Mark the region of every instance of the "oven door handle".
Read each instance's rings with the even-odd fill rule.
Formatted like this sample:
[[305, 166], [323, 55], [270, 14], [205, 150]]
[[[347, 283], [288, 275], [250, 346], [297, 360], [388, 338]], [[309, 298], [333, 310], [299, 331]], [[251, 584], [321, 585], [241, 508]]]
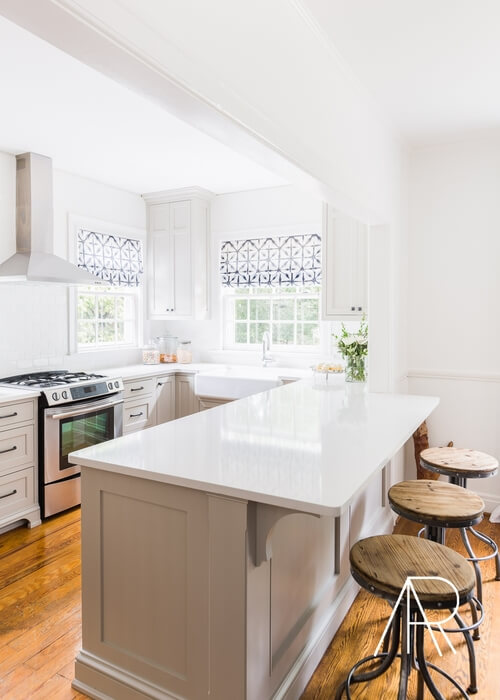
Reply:
[[84, 409], [76, 411], [70, 411], [51, 415], [51, 419], [58, 420], [73, 417], [90, 413], [95, 412], [102, 409], [106, 409], [123, 403], [123, 400], [124, 399], [99, 405], [94, 403], [94, 406], [88, 406]]

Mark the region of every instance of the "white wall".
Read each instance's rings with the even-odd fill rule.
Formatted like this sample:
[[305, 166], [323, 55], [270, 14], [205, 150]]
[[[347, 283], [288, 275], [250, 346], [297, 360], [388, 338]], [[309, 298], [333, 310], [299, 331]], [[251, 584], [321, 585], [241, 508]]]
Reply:
[[[51, 366], [82, 368], [113, 366], [138, 360], [139, 351], [109, 351], [68, 357], [68, 288], [60, 285], [10, 284], [0, 284], [0, 376]], [[140, 196], [126, 192], [60, 171], [54, 171], [54, 203], [55, 253], [63, 257], [67, 256], [68, 228], [68, 215], [73, 214], [145, 230], [145, 206]], [[0, 260], [7, 257], [15, 251], [15, 156], [0, 153]]]
[[[185, 321], [149, 322], [149, 336], [172, 334], [182, 339], [192, 339], [195, 359], [200, 360], [257, 364], [260, 360], [260, 352], [222, 352], [222, 288], [220, 282], [219, 267], [220, 241], [232, 238], [256, 237], [266, 234], [277, 235], [291, 233], [321, 232], [322, 220], [322, 205], [320, 201], [291, 186], [284, 186], [220, 195], [214, 198], [211, 204], [210, 267], [211, 316], [209, 320], [191, 322]], [[311, 363], [311, 356], [291, 356], [285, 352], [280, 355], [273, 351], [273, 355], [285, 365], [302, 365]]]
[[[500, 296], [500, 129], [473, 134], [463, 139], [416, 149], [409, 154], [408, 179], [410, 242], [409, 249], [409, 386], [411, 392], [438, 395], [442, 402], [429, 421], [429, 431], [432, 444], [445, 444], [452, 439], [456, 446], [472, 447], [500, 457], [499, 417], [500, 413], [500, 319], [497, 307]], [[474, 483], [490, 508], [500, 503], [500, 476]], [[414, 468], [410, 461], [407, 469]]]

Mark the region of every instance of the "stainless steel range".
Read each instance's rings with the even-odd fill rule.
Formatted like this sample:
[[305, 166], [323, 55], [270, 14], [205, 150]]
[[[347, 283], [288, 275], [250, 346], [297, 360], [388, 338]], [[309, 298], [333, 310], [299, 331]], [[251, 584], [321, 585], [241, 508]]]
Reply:
[[46, 517], [80, 504], [80, 467], [68, 463], [68, 455], [73, 451], [121, 436], [123, 424], [123, 383], [121, 378], [62, 370], [58, 371], [37, 372], [0, 379], [0, 384], [31, 390], [35, 389], [40, 391], [38, 422], [39, 446], [39, 492], [42, 517]]

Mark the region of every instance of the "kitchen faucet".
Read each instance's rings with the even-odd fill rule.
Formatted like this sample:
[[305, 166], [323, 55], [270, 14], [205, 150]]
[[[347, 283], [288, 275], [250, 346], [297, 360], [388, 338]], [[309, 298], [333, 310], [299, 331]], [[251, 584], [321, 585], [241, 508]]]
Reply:
[[271, 337], [269, 331], [264, 331], [262, 338], [262, 365], [265, 367], [274, 361], [270, 351], [271, 345]]

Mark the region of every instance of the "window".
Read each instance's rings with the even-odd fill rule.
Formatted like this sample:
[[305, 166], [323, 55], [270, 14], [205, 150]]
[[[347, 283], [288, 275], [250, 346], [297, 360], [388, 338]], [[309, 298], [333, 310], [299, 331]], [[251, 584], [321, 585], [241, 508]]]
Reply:
[[264, 332], [269, 331], [273, 345], [299, 350], [310, 350], [317, 349], [320, 343], [319, 306], [320, 286], [293, 286], [280, 288], [256, 287], [233, 290], [225, 293], [225, 346], [243, 348], [261, 344]]
[[230, 241], [222, 242], [220, 263], [221, 279], [224, 290], [224, 343], [226, 347], [239, 348], [251, 348], [261, 343], [264, 332], [270, 332], [272, 345], [299, 350], [317, 350], [320, 343], [320, 319], [321, 241], [319, 234], [294, 235]]
[[141, 278], [143, 271], [143, 248], [141, 239], [133, 238], [91, 230], [82, 227], [76, 230], [77, 246], [77, 265], [103, 280], [103, 286], [98, 285], [78, 288], [76, 295], [76, 350], [81, 351], [120, 346], [137, 346], [140, 339]]
[[138, 295], [135, 289], [127, 292], [120, 288], [90, 286], [85, 288], [79, 288], [77, 295], [77, 341], [78, 351], [120, 345], [136, 345], [138, 340], [137, 335], [137, 317]]

